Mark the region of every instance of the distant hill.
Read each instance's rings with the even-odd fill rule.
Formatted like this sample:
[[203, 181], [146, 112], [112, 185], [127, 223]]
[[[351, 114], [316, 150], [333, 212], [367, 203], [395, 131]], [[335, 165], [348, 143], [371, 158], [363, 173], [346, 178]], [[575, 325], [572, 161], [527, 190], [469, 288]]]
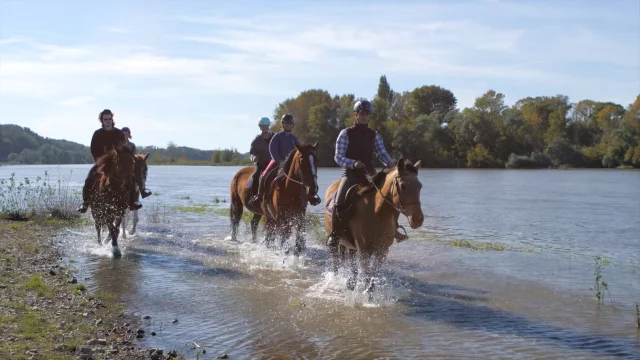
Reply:
[[[28, 128], [10, 124], [0, 124], [0, 163], [25, 164], [89, 164], [94, 162], [89, 147], [70, 141], [46, 138], [39, 135]], [[212, 150], [203, 150], [182, 146], [177, 146], [171, 141], [165, 149], [155, 146], [137, 146], [138, 153], [150, 153], [149, 164], [174, 164], [197, 165], [239, 165], [248, 163], [249, 154], [240, 154], [234, 149]]]

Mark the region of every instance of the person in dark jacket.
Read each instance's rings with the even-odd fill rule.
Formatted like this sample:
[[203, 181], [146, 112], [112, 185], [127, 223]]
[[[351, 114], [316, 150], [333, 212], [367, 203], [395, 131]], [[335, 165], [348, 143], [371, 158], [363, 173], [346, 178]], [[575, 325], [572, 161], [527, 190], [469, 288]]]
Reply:
[[[136, 144], [130, 141], [131, 137], [132, 139], [131, 131], [128, 127], [124, 127], [121, 129], [124, 135], [126, 141], [125, 145], [131, 149], [134, 154], [138, 153], [137, 152]], [[136, 182], [139, 190], [140, 190], [143, 199], [153, 194], [149, 189], [143, 186], [142, 180], [136, 177]], [[139, 200], [139, 193], [140, 192], [136, 191], [136, 196], [132, 203]]]
[[[332, 216], [332, 231], [326, 244], [331, 247], [339, 244], [339, 235], [346, 230], [348, 218], [344, 214], [346, 208], [345, 199], [347, 190], [352, 186], [358, 184], [365, 184], [369, 182], [366, 175], [373, 176], [377, 173], [374, 162], [374, 153], [384, 163], [386, 168], [391, 168], [396, 164], [386, 150], [382, 139], [378, 132], [368, 127], [369, 116], [373, 111], [373, 105], [367, 100], [357, 101], [354, 107], [355, 124], [344, 129], [339, 134], [336, 143], [334, 160], [344, 170], [338, 189]], [[406, 235], [396, 232], [396, 240], [402, 241], [407, 239]]]
[[265, 179], [267, 175], [272, 169], [280, 164], [286, 158], [289, 153], [295, 149], [295, 144], [299, 144], [297, 137], [291, 132], [294, 126], [294, 116], [290, 114], [286, 114], [281, 119], [281, 125], [283, 129], [279, 132], [272, 136], [269, 145], [269, 152], [271, 156], [271, 159], [267, 166], [260, 176], [259, 181], [258, 193], [253, 196], [250, 201], [252, 205], [257, 204], [261, 199], [264, 193]]
[[[95, 164], [96, 160], [105, 154], [105, 147], [112, 146], [119, 144], [124, 144], [126, 141], [124, 133], [119, 129], [115, 128], [115, 123], [113, 119], [113, 114], [111, 110], [105, 108], [99, 115], [99, 120], [101, 123], [101, 128], [95, 131], [92, 138], [90, 146], [90, 150], [94, 160], [94, 165], [90, 170], [85, 182], [83, 189], [83, 202], [77, 211], [84, 214], [88, 209], [88, 201], [95, 184], [97, 167]], [[136, 190], [134, 185], [130, 199], [129, 210], [139, 210], [142, 206], [139, 201], [133, 201]]]
[[274, 133], [268, 130], [271, 125], [270, 119], [266, 117], [262, 117], [258, 123], [261, 133], [257, 135], [251, 143], [250, 150], [250, 158], [254, 165], [254, 172], [252, 175], [252, 188], [251, 192], [252, 196], [255, 195], [258, 188], [260, 174], [269, 164], [272, 158], [269, 149], [269, 144], [274, 134]]

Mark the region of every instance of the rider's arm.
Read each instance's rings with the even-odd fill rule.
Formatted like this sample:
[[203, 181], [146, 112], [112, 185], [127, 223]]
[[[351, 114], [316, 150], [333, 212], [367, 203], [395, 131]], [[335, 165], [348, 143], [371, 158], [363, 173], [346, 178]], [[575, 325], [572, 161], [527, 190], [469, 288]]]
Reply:
[[269, 145], [269, 151], [272, 158], [275, 162], [279, 162], [282, 160], [279, 153], [279, 143], [280, 139], [279, 134], [275, 134], [272, 138]]
[[346, 130], [343, 129], [340, 133], [337, 139], [336, 143], [334, 161], [341, 167], [350, 169], [354, 168], [355, 160], [346, 157], [346, 153], [348, 145], [348, 136]]
[[380, 160], [384, 163], [386, 167], [391, 167], [394, 165], [394, 161], [388, 153], [385, 147], [382, 139], [378, 132], [377, 134], [376, 132], [375, 143], [375, 150], [376, 154]]
[[98, 158], [101, 152], [101, 149], [99, 149], [100, 145], [100, 142], [97, 135], [99, 131], [97, 131], [93, 134], [90, 146], [90, 150], [92, 155], [94, 159], [94, 162]]
[[249, 154], [250, 152], [250, 158], [251, 162], [256, 162], [257, 160], [257, 155], [256, 150], [257, 140], [259, 140], [259, 138], [257, 137], [251, 142]]

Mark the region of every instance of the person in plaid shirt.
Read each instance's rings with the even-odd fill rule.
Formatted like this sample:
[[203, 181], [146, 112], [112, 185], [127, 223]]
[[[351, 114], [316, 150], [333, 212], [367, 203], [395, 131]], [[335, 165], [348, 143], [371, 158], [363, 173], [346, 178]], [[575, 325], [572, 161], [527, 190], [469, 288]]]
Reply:
[[[345, 203], [346, 191], [355, 184], [365, 184], [369, 182], [366, 175], [373, 176], [376, 172], [374, 161], [374, 154], [385, 164], [386, 168], [392, 168], [395, 164], [385, 147], [382, 139], [378, 132], [368, 127], [369, 117], [373, 110], [372, 104], [367, 100], [362, 100], [355, 103], [354, 108], [354, 114], [355, 122], [353, 126], [343, 129], [339, 134], [336, 143], [334, 160], [343, 170], [343, 175], [337, 193], [332, 216], [332, 232], [329, 236], [327, 245], [331, 247], [339, 245], [339, 234], [345, 231], [348, 219], [345, 212], [349, 205]], [[396, 240], [401, 241], [408, 239], [406, 235], [396, 232]]]

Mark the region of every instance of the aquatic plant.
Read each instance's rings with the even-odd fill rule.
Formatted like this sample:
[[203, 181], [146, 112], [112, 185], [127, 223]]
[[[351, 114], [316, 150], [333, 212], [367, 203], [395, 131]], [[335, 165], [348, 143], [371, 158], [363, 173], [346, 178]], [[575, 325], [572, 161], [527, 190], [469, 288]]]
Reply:
[[608, 289], [608, 284], [604, 280], [602, 274], [605, 265], [609, 265], [609, 260], [604, 257], [600, 256], [594, 256], [595, 265], [594, 272], [594, 277], [595, 283], [593, 288], [590, 288], [590, 290], [594, 291], [596, 299], [598, 302], [598, 304], [603, 304], [604, 300], [604, 292], [606, 291], [609, 295], [611, 302], [613, 303], [610, 293]]
[[81, 199], [81, 194], [79, 190], [70, 187], [68, 180], [64, 180], [60, 177], [56, 180], [52, 182], [49, 178], [48, 170], [44, 172], [44, 178], [39, 176], [35, 180], [25, 177], [22, 182], [16, 179], [15, 172], [7, 179], [0, 179], [0, 216], [8, 220], [25, 221], [37, 215], [49, 216], [58, 219], [74, 219], [81, 216], [75, 210]]

